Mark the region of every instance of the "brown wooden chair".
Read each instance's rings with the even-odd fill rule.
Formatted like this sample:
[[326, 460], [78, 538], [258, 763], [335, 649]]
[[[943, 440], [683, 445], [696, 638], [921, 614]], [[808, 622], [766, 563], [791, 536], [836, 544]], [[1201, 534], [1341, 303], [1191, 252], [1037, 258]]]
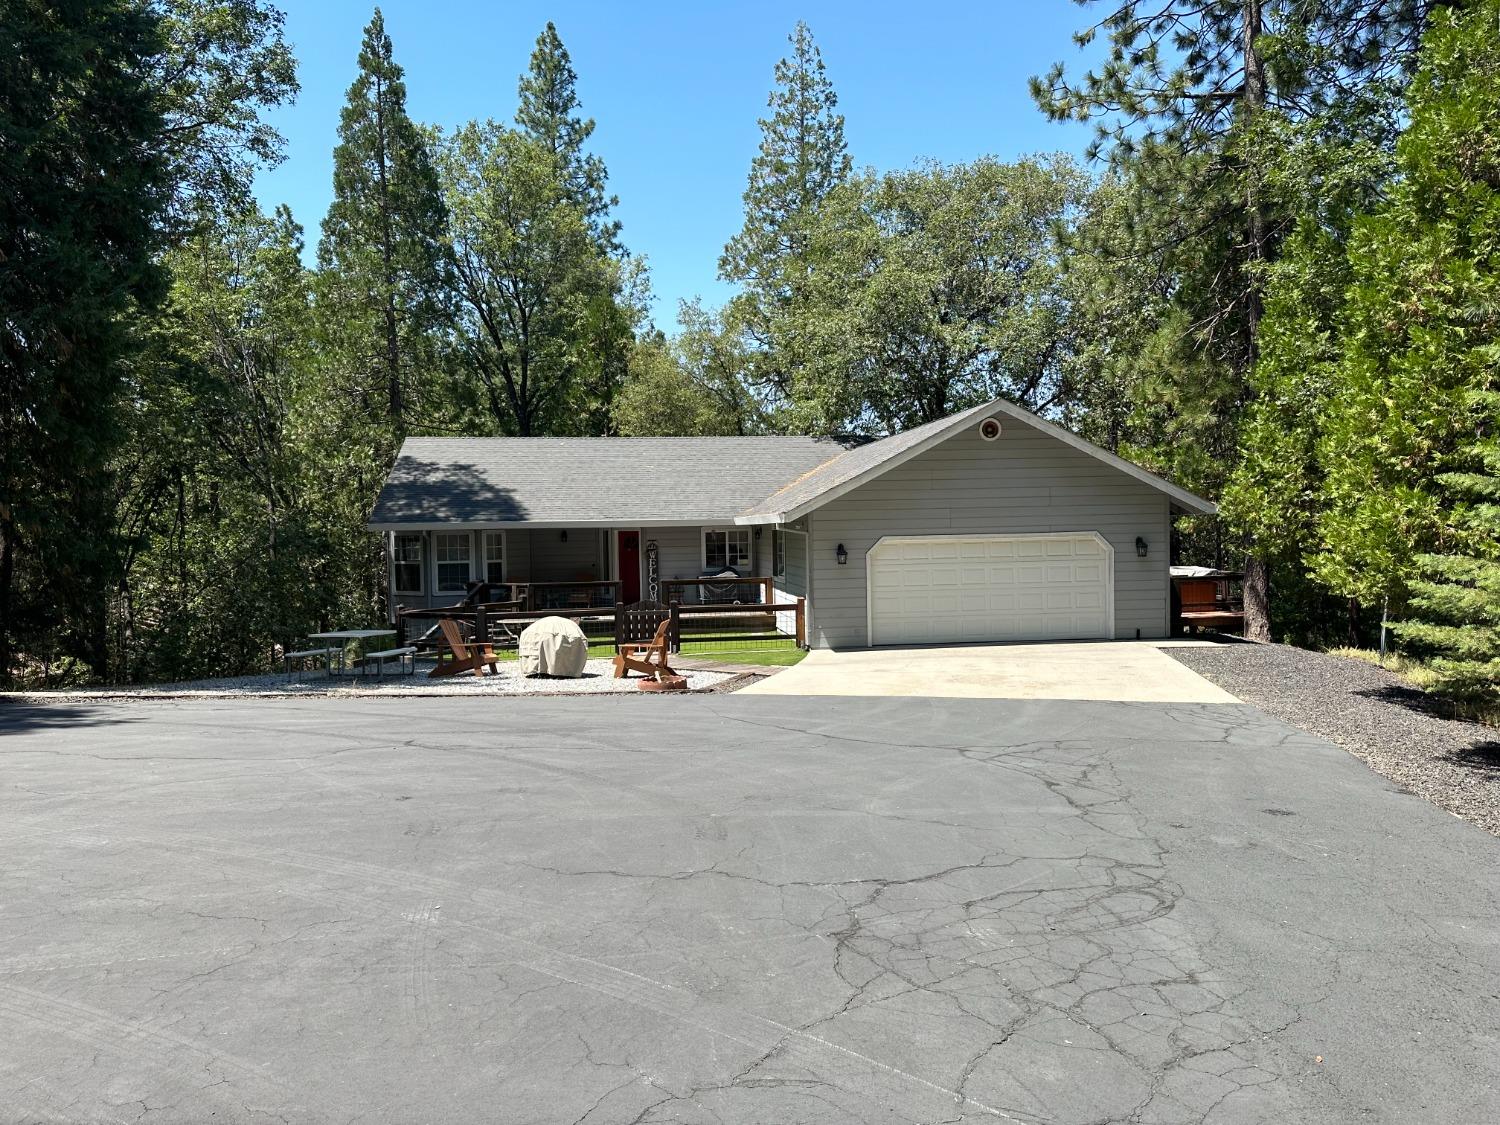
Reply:
[[658, 602], [647, 600], [625, 605], [617, 605], [615, 609], [615, 678], [623, 678], [632, 670], [659, 679], [663, 676], [676, 674], [669, 665], [671, 618], [669, 608]]
[[476, 644], [464, 640], [456, 621], [450, 618], [441, 618], [439, 624], [443, 639], [452, 657], [445, 661], [440, 650], [437, 664], [429, 673], [429, 678], [452, 676], [471, 670], [482, 679], [485, 666], [493, 673], [498, 673], [498, 658], [490, 644]]
[[667, 619], [662, 621], [651, 641], [643, 643], [626, 643], [619, 646], [614, 658], [615, 678], [625, 678], [630, 671], [636, 671], [659, 680], [666, 676], [677, 675], [668, 663], [669, 655], [671, 621]]

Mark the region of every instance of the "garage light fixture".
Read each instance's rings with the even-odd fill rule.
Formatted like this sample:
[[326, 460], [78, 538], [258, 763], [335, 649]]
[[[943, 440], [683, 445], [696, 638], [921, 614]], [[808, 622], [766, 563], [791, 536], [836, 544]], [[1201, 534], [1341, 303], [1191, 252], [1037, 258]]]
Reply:
[[839, 543], [836, 547], [835, 553], [838, 566], [847, 564], [848, 558], [848, 552], [843, 544]]
[[1138, 557], [1145, 558], [1148, 554], [1148, 543], [1143, 537], [1137, 536], [1135, 540], [1135, 546]]

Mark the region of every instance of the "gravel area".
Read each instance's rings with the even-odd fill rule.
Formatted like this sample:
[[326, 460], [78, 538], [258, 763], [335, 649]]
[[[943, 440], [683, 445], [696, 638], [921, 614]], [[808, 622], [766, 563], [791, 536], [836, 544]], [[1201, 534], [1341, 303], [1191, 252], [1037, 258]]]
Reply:
[[[311, 696], [445, 696], [538, 695], [640, 693], [641, 676], [616, 680], [611, 659], [588, 660], [581, 679], [529, 678], [521, 676], [518, 662], [501, 662], [498, 674], [479, 678], [469, 674], [430, 680], [421, 666], [414, 676], [388, 675], [382, 678], [327, 678], [315, 672], [294, 679], [275, 673], [184, 682], [86, 690], [17, 693], [17, 697], [32, 701], [65, 699], [212, 698]], [[743, 678], [728, 672], [683, 669], [690, 691], [716, 690]]]
[[1388, 671], [1360, 661], [1285, 646], [1237, 643], [1211, 647], [1167, 648], [1169, 655], [1238, 697], [1305, 731], [1333, 741], [1403, 788], [1500, 836], [1500, 730], [1478, 723], [1448, 719], [1437, 713], [1441, 703]]

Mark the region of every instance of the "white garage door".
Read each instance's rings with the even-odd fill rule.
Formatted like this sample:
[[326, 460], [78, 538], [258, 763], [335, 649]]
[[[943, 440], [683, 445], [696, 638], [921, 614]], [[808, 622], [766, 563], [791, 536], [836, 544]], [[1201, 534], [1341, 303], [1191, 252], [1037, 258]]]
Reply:
[[1112, 551], [1094, 532], [1031, 536], [944, 536], [883, 539], [870, 553], [868, 563], [871, 644], [894, 644], [1102, 638], [1112, 636]]

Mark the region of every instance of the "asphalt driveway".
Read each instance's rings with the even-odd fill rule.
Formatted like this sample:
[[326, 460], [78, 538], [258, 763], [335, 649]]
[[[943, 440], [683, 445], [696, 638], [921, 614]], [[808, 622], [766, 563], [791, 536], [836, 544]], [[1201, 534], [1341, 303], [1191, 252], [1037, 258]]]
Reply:
[[0, 706], [0, 1120], [22, 1122], [1208, 1122], [1468, 1122], [1500, 1117], [1500, 925], [1494, 876], [1500, 841], [1400, 791], [1343, 752], [1241, 705], [732, 696], [655, 699], [386, 699]]

